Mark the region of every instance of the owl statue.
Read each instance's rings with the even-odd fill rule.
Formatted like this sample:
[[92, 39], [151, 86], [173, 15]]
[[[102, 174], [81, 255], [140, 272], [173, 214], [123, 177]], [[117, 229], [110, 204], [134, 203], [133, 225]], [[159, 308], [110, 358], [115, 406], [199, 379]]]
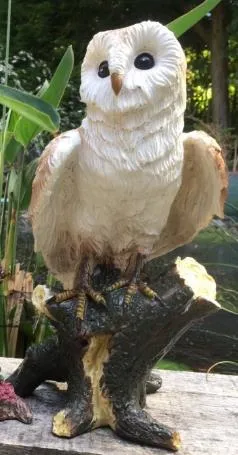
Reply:
[[79, 128], [63, 133], [50, 142], [41, 156], [34, 181], [30, 211], [36, 250], [41, 252], [49, 269], [63, 284], [65, 289], [78, 288], [84, 296], [88, 295], [103, 302], [103, 296], [98, 296], [90, 284], [90, 275], [97, 264], [105, 263], [120, 268], [123, 278], [121, 285], [128, 283], [129, 288], [141, 286], [139, 276], [144, 263], [190, 241], [200, 229], [206, 226], [214, 215], [222, 217], [227, 185], [226, 169], [221, 150], [215, 140], [203, 132], [183, 133], [186, 98], [186, 59], [181, 46], [172, 32], [158, 22], [145, 21], [128, 27], [96, 34], [88, 45], [82, 67], [80, 92], [82, 101], [86, 104], [86, 116]]

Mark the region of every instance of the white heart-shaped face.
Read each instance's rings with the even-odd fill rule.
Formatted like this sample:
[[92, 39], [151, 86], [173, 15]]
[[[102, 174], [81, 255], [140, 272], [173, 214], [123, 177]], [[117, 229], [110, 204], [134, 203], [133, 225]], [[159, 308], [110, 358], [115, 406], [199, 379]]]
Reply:
[[[166, 27], [157, 22], [146, 21], [121, 29], [97, 33], [89, 43], [82, 67], [81, 83], [80, 92], [82, 101], [88, 105], [106, 112], [126, 112], [150, 105], [159, 104], [161, 108], [166, 107], [177, 97], [180, 91], [185, 104], [186, 76], [186, 62], [184, 53], [178, 41], [172, 32]], [[113, 92], [111, 77], [113, 73], [120, 75], [122, 82], [121, 90], [117, 95]]]

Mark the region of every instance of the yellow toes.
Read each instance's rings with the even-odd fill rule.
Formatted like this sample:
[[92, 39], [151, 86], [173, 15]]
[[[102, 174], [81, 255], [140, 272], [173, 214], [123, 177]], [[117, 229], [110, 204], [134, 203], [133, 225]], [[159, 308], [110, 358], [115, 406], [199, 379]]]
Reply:
[[138, 287], [136, 283], [131, 283], [128, 288], [124, 299], [124, 303], [127, 305], [129, 305], [131, 303], [133, 296], [137, 293]]
[[101, 304], [106, 305], [106, 301], [102, 294], [99, 292], [95, 291], [95, 290], [90, 288], [86, 290], [86, 294], [95, 302], [99, 304]]
[[76, 311], [76, 314], [77, 318], [83, 320], [85, 315], [86, 305], [86, 294], [84, 290], [78, 292], [78, 303]]
[[124, 279], [122, 279], [115, 282], [115, 283], [110, 286], [108, 286], [105, 290], [105, 292], [112, 292], [112, 291], [120, 289], [128, 285], [128, 280]]
[[140, 283], [142, 284], [139, 284], [138, 288], [140, 292], [151, 300], [158, 298], [158, 294], [153, 290], [145, 283]]

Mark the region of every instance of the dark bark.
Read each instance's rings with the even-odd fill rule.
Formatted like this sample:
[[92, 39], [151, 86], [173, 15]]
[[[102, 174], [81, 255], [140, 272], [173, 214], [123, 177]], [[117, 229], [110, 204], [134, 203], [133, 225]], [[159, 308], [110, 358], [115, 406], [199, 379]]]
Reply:
[[212, 118], [213, 122], [223, 128], [227, 128], [228, 126], [229, 109], [228, 86], [228, 48], [227, 17], [227, 6], [225, 1], [221, 1], [218, 5], [212, 12], [212, 25], [211, 48], [211, 59], [212, 81]]
[[[192, 290], [186, 286], [173, 266], [164, 274], [159, 277], [158, 286], [161, 301], [156, 300], [152, 301], [138, 293], [134, 296], [130, 304], [126, 306], [124, 300], [126, 289], [117, 290], [106, 294], [107, 307], [101, 306], [89, 300], [85, 317], [83, 321], [76, 318], [78, 302], [76, 298], [58, 304], [54, 299], [47, 303], [47, 308], [54, 318], [54, 324], [58, 332], [58, 339], [54, 338], [28, 350], [24, 362], [8, 379], [14, 386], [17, 393], [22, 396], [30, 395], [37, 386], [46, 379], [63, 380], [68, 382], [68, 402], [65, 408], [53, 418], [53, 433], [59, 436], [72, 437], [99, 426], [109, 425], [119, 436], [144, 444], [176, 450], [180, 447], [180, 438], [177, 432], [151, 418], [142, 408], [145, 404], [146, 379], [155, 362], [166, 354], [186, 330], [197, 320], [218, 310], [218, 305], [203, 299], [194, 299]], [[109, 276], [101, 272], [93, 282], [93, 287], [102, 291]], [[147, 387], [152, 391], [159, 387], [151, 380]]]

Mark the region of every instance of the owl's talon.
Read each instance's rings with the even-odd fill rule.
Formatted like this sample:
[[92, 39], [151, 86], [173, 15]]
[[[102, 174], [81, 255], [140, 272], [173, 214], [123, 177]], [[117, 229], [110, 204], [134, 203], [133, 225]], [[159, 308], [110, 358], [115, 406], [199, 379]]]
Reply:
[[109, 286], [104, 289], [104, 292], [107, 293], [114, 292], [112, 291], [118, 290], [124, 287], [128, 286], [129, 282], [128, 279], [123, 279], [116, 281], [116, 282]]
[[138, 289], [143, 295], [147, 297], [151, 300], [157, 299], [155, 300], [160, 300], [159, 296], [158, 296], [157, 292], [150, 288], [147, 284], [142, 282], [138, 284]]
[[129, 305], [132, 301], [133, 297], [137, 292], [138, 288], [138, 286], [135, 282], [131, 282], [129, 285], [125, 295], [124, 301], [125, 305]]
[[96, 303], [99, 304], [106, 306], [106, 301], [104, 297], [103, 297], [101, 293], [96, 291], [90, 287], [86, 287], [86, 288], [79, 291], [78, 292], [78, 304], [76, 312], [78, 318], [82, 320], [84, 319], [87, 307], [87, 297], [88, 297]]
[[79, 291], [77, 296], [78, 300], [78, 303], [76, 311], [76, 315], [78, 319], [84, 320], [85, 314], [86, 313], [87, 297], [86, 293], [84, 290], [80, 290], [82, 291]]
[[147, 284], [148, 283], [140, 282], [138, 285], [138, 289], [143, 295], [151, 300], [157, 300], [162, 306], [166, 306], [165, 302], [161, 299], [157, 292], [150, 288]]
[[55, 298], [56, 303], [60, 304], [62, 302], [66, 300], [72, 299], [73, 298], [77, 296], [78, 296], [78, 291], [73, 289], [74, 290], [66, 290], [59, 293], [55, 295], [54, 300]]
[[153, 290], [145, 283], [141, 282], [139, 283], [131, 282], [129, 285], [124, 299], [124, 303], [127, 305], [131, 303], [133, 297], [138, 291], [140, 292], [146, 297], [151, 300], [157, 300], [160, 302], [161, 300], [158, 294]]
[[102, 305], [106, 306], [106, 301], [102, 294], [100, 292], [96, 291], [95, 290], [91, 288], [87, 288], [85, 291], [87, 296], [91, 298], [95, 303], [100, 304], [104, 304]]
[[113, 291], [118, 290], [125, 287], [129, 287], [128, 288], [125, 295], [124, 302], [127, 306], [128, 305], [131, 303], [133, 297], [136, 293], [138, 289], [138, 287], [136, 283], [132, 280], [133, 281], [129, 281], [128, 279], [122, 279], [115, 282], [115, 283], [105, 289], [104, 292], [108, 293]]
[[85, 287], [80, 290], [68, 290], [61, 292], [54, 297], [54, 300], [59, 304], [65, 301], [73, 298], [77, 298], [78, 302], [77, 308], [76, 311], [77, 318], [83, 320], [86, 312], [87, 302], [87, 297], [88, 297], [98, 304], [102, 304], [106, 306], [106, 301], [102, 294], [89, 287]]

